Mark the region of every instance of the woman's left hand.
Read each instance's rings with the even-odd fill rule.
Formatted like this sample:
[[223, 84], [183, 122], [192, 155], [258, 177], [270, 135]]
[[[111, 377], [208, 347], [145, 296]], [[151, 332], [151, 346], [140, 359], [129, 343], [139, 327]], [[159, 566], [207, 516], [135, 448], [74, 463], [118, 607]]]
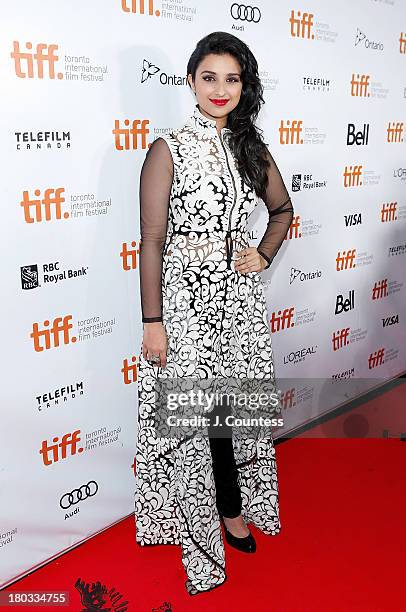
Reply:
[[266, 266], [267, 266], [268, 262], [261, 256], [256, 247], [248, 247], [236, 252], [237, 258], [234, 263], [234, 269], [240, 273], [259, 272], [263, 271]]

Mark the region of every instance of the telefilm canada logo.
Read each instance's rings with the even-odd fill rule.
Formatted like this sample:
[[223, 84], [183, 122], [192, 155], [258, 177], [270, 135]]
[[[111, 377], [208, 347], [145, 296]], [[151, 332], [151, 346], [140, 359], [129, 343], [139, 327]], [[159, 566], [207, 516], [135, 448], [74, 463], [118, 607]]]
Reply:
[[46, 409], [64, 404], [69, 403], [79, 398], [84, 396], [85, 385], [82, 379], [74, 383], [70, 383], [64, 386], [58, 387], [39, 394], [35, 396], [35, 400], [36, 409], [40, 412]]
[[71, 132], [67, 130], [45, 130], [33, 131], [29, 130], [27, 131], [14, 131], [15, 143], [15, 149], [18, 151], [30, 151], [35, 152], [48, 150], [57, 151], [66, 150], [71, 148]]

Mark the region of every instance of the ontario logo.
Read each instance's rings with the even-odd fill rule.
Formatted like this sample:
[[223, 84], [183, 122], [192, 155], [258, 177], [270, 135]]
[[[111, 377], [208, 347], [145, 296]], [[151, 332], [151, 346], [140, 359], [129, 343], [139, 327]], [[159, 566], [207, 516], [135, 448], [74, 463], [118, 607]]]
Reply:
[[157, 74], [158, 82], [162, 85], [176, 86], [183, 85], [187, 85], [187, 79], [186, 75], [184, 76], [174, 75], [176, 74], [170, 75], [165, 72], [151, 62], [144, 58], [142, 66], [141, 79], [141, 83], [144, 83], [148, 81]]

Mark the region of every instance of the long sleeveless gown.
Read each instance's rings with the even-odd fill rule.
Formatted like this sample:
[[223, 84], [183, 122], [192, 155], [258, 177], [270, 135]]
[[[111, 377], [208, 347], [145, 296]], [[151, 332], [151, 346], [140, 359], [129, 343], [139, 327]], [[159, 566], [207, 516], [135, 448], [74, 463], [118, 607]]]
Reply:
[[[168, 336], [167, 367], [152, 366], [139, 352], [138, 383], [138, 421], [135, 500], [136, 542], [140, 544], [180, 544], [186, 577], [186, 590], [192, 595], [222, 585], [226, 579], [224, 545], [216, 502], [216, 495], [208, 437], [192, 436], [181, 438], [163, 436], [156, 428], [156, 384], [171, 379], [217, 379], [223, 381], [244, 378], [266, 381], [276, 390], [271, 338], [263, 287], [260, 273], [252, 272], [245, 274], [234, 271], [232, 261], [235, 251], [250, 246], [246, 227], [248, 217], [261, 200], [242, 179], [227, 141], [230, 131], [226, 126], [218, 135], [215, 121], [204, 116], [196, 104], [193, 115], [179, 128], [155, 140], [147, 153], [140, 176], [140, 212], [141, 234], [140, 277], [142, 317], [144, 323], [162, 321]], [[272, 433], [250, 437], [234, 436], [233, 443], [242, 498], [242, 515], [246, 523], [252, 523], [266, 534], [274, 535], [280, 532], [277, 469]], [[269, 220], [257, 249], [270, 265], [283, 241], [293, 217], [292, 203], [274, 159], [268, 151], [269, 162], [267, 196], [264, 201], [269, 213]]]

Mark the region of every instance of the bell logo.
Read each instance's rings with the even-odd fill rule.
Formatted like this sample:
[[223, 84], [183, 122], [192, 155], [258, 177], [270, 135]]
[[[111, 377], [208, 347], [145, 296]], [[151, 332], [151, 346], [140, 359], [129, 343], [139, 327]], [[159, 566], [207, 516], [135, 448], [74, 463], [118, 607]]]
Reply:
[[336, 258], [336, 271], [340, 271], [349, 269], [357, 267], [354, 261], [356, 253], [356, 249], [350, 249], [352, 250], [343, 251], [342, 253], [339, 251]]
[[[121, 7], [124, 12], [129, 13], [136, 13], [144, 15], [145, 13], [145, 0], [121, 0]], [[151, 16], [154, 15], [158, 17], [160, 16], [160, 12], [157, 8], [154, 12], [154, 0], [148, 0], [148, 10], [147, 14]]]
[[123, 375], [124, 383], [127, 385], [132, 383], [137, 382], [137, 356], [132, 356], [131, 360], [132, 364], [130, 364], [128, 359], [123, 359], [123, 367], [121, 371]]
[[301, 222], [301, 215], [297, 215], [293, 217], [293, 218], [288, 231], [285, 236], [284, 240], [296, 239], [302, 237], [302, 233], [298, 230], [300, 230]]
[[350, 329], [351, 328], [347, 327], [332, 333], [332, 340], [333, 350], [335, 351], [340, 349], [349, 344], [350, 344], [350, 342], [348, 338]]
[[[28, 190], [23, 192], [23, 199], [20, 203], [23, 209], [25, 222], [30, 223], [54, 220], [60, 220], [62, 216], [61, 204], [65, 202], [65, 200], [62, 196], [65, 190], [64, 188], [51, 188], [45, 190], [43, 199], [39, 199], [41, 192], [38, 188], [34, 192], [35, 198], [31, 200]], [[66, 220], [69, 216], [69, 213], [65, 212], [62, 217]]]
[[280, 309], [277, 313], [273, 312], [270, 320], [271, 326], [271, 332], [274, 333], [281, 330], [293, 327], [294, 325], [293, 319], [294, 307], [289, 308], [285, 308], [282, 312]]
[[310, 13], [305, 13], [301, 14], [301, 11], [297, 11], [297, 17], [295, 17], [295, 12], [293, 9], [289, 20], [290, 24], [290, 32], [292, 37], [310, 39], [314, 40], [314, 34], [312, 31], [314, 14]]
[[45, 466], [48, 466], [55, 462], [57, 462], [61, 459], [66, 459], [68, 446], [70, 449], [70, 456], [74, 455], [77, 453], [82, 453], [84, 449], [82, 447], [76, 448], [80, 439], [79, 435], [82, 431], [77, 430], [72, 433], [63, 434], [61, 441], [59, 443], [59, 437], [54, 437], [51, 441], [55, 444], [49, 444], [47, 440], [43, 440], [41, 448], [38, 452], [42, 455], [42, 459]]
[[352, 77], [350, 82], [351, 86], [350, 92], [352, 97], [370, 97], [369, 87], [369, 83], [370, 75], [361, 74], [363, 75], [357, 74], [356, 76], [353, 72]]
[[[55, 74], [55, 65], [59, 58], [56, 54], [59, 45], [53, 44], [48, 45], [44, 43], [40, 43], [36, 45], [36, 52], [33, 51], [33, 43], [27, 42], [25, 51], [20, 51], [20, 43], [17, 41], [13, 41], [13, 50], [10, 54], [14, 61], [15, 73], [19, 78], [34, 78], [43, 79], [47, 77], [50, 79], [63, 79], [63, 73], [59, 72]], [[46, 77], [44, 77], [45, 69], [45, 65], [47, 69]]]
[[303, 120], [286, 120], [286, 125], [285, 127], [283, 118], [280, 122], [279, 133], [280, 141], [279, 139], [280, 144], [303, 144], [303, 138], [298, 139], [301, 134], [303, 129]]
[[375, 282], [372, 291], [372, 300], [375, 300], [383, 298], [388, 296], [388, 282], [387, 278]]
[[381, 222], [385, 222], [396, 221], [397, 219], [396, 211], [397, 209], [397, 202], [392, 202], [388, 204], [384, 203], [381, 208]]
[[403, 137], [404, 131], [404, 122], [389, 122], [387, 130], [387, 143], [402, 143], [404, 139]]
[[406, 33], [401, 32], [399, 40], [399, 50], [400, 54], [406, 54]]
[[137, 268], [137, 257], [140, 253], [140, 245], [136, 248], [135, 248], [137, 244], [136, 241], [132, 241], [130, 246], [134, 248], [128, 248], [127, 244], [123, 243], [122, 247], [122, 251], [120, 252], [120, 256], [122, 260], [123, 270], [128, 271]]
[[349, 187], [360, 186], [363, 184], [361, 179], [362, 175], [362, 165], [358, 165], [356, 166], [345, 166], [343, 175], [344, 181], [344, 186], [345, 188]]
[[146, 137], [149, 132], [147, 126], [150, 121], [145, 119], [141, 120], [137, 119], [132, 121], [132, 125], [130, 129], [130, 120], [124, 120], [124, 127], [120, 127], [120, 121], [115, 119], [115, 127], [112, 131], [115, 137], [115, 148], [118, 150], [137, 150], [139, 147], [139, 136], [141, 136], [141, 148], [145, 150], [148, 146]]
[[[62, 334], [63, 344], [65, 345], [76, 342], [77, 338], [75, 337], [70, 338], [69, 331], [74, 326], [70, 322], [72, 315], [67, 315], [64, 317], [56, 317], [52, 323], [52, 327], [50, 327], [51, 323], [48, 319], [43, 322], [44, 329], [40, 330], [38, 322], [33, 323], [33, 330], [30, 336], [33, 339], [34, 351], [39, 352], [60, 346], [60, 339]], [[45, 339], [45, 346], [43, 346], [42, 339]]]

